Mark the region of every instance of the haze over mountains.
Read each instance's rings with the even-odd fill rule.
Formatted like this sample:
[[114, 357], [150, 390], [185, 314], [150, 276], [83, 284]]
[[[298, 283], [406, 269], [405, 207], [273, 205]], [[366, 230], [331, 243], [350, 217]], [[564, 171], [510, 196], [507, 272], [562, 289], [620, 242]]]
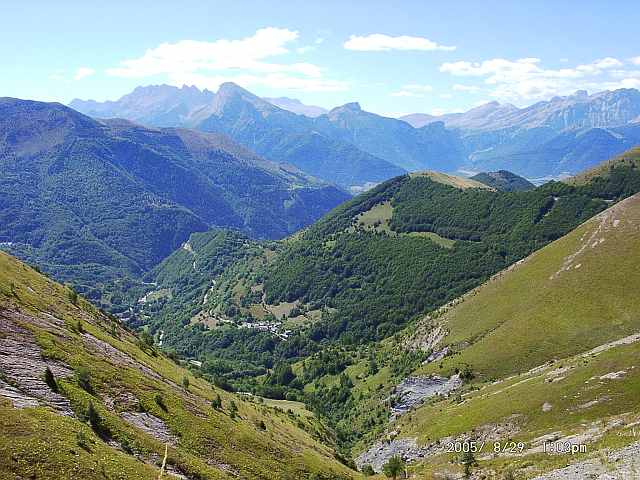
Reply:
[[640, 143], [640, 92], [634, 89], [607, 91], [589, 95], [584, 90], [567, 97], [558, 97], [523, 108], [491, 102], [465, 112], [437, 116], [415, 114], [395, 119], [364, 111], [357, 103], [349, 103], [324, 113], [318, 109], [309, 110], [300, 102], [289, 99], [262, 99], [234, 84], [226, 83], [215, 94], [190, 87], [151, 86], [138, 88], [118, 101], [101, 103], [75, 100], [69, 105], [83, 113], [101, 118], [121, 117], [152, 126], [182, 126], [227, 134], [243, 145], [274, 161], [286, 161], [313, 175], [348, 188], [377, 182], [403, 172], [430, 169], [448, 172], [467, 171], [508, 170], [528, 178], [574, 174]]
[[153, 266], [173, 251], [194, 232], [222, 226], [242, 231], [256, 238], [281, 238], [307, 225], [349, 197], [345, 192], [308, 176], [293, 167], [264, 160], [220, 134], [178, 129], [151, 129], [122, 120], [97, 121], [59, 104], [0, 98], [0, 239], [10, 251], [39, 264], [62, 279], [100, 277], [102, 281], [115, 275], [138, 274]]
[[[192, 90], [187, 87], [179, 88], [166, 86], [138, 88], [123, 100], [122, 108], [116, 103], [110, 104], [108, 110], [102, 110], [94, 105], [87, 105], [77, 101], [72, 102], [71, 106], [89, 115], [94, 115], [101, 118], [118, 117], [128, 118], [147, 125], [158, 126], [182, 126], [210, 132], [224, 133], [251, 150], [272, 160], [289, 163], [316, 177], [332, 182], [347, 188], [379, 182], [404, 172], [402, 168], [357, 148], [352, 144], [330, 138], [313, 128], [313, 119], [284, 110], [233, 84], [223, 84], [213, 97], [206, 91], [201, 92], [200, 102], [196, 109], [190, 102]], [[151, 115], [146, 115], [148, 97], [160, 96], [162, 105], [168, 106], [164, 114], [160, 113], [161, 107]]]
[[328, 112], [328, 109], [313, 105], [307, 105], [301, 102], [300, 100], [287, 97], [267, 98], [263, 98], [270, 103], [278, 107], [292, 112], [297, 114], [301, 114], [312, 118], [317, 117]]
[[[124, 101], [139, 123], [172, 122], [197, 128], [146, 126], [124, 119], [93, 119], [63, 105], [0, 98], [0, 247], [66, 282], [112, 316], [104, 316], [71, 288], [52, 283], [12, 257], [0, 255], [0, 343], [12, 353], [0, 357], [0, 409], [12, 426], [39, 421], [7, 468], [0, 461], [0, 471], [29, 477], [33, 464], [23, 461], [58, 425], [62, 405], [69, 421], [36, 464], [41, 477], [56, 479], [56, 462], [88, 471], [98, 465], [122, 471], [114, 478], [155, 478], [156, 461], [138, 462], [163, 450], [158, 438], [173, 441], [169, 465], [186, 478], [225, 478], [227, 471], [248, 478], [361, 478], [351, 458], [378, 471], [394, 455], [403, 455], [418, 475], [462, 473], [461, 459], [440, 451], [450, 439], [526, 440], [526, 462], [498, 455], [479, 457], [472, 467], [502, 474], [516, 468], [521, 479], [557, 468], [536, 450], [540, 438], [588, 434], [594, 424], [602, 426], [596, 440], [616, 433], [614, 448], [625, 445], [617, 434], [638, 421], [637, 374], [636, 263], [640, 149], [632, 150], [570, 180], [536, 187], [512, 171], [500, 170], [464, 178], [430, 170], [396, 175], [352, 199], [344, 190], [302, 172], [315, 170], [344, 187], [356, 187], [376, 169], [380, 177], [432, 165], [439, 169], [468, 168], [489, 152], [509, 152], [512, 165], [527, 164], [526, 149], [548, 148], [534, 158], [562, 164], [565, 150], [584, 162], [608, 152], [607, 136], [634, 138], [634, 93], [616, 92], [619, 102], [592, 100], [622, 106], [614, 116], [558, 114], [546, 102], [524, 125], [485, 131], [488, 119], [499, 123], [514, 107], [489, 104], [453, 121], [479, 127], [452, 127], [439, 120], [415, 129], [405, 121], [374, 115], [352, 102], [313, 118], [286, 111], [233, 84], [224, 84], [216, 94], [192, 89], [141, 88]], [[607, 349], [607, 357], [574, 357], [594, 348]], [[14, 441], [0, 429], [0, 455]], [[584, 96], [555, 102], [576, 109]], [[281, 402], [291, 413], [268, 408], [269, 402]], [[193, 376], [166, 358], [181, 358]], [[469, 157], [469, 146], [493, 145]], [[114, 115], [118, 105], [92, 106]], [[47, 366], [60, 383], [45, 382]], [[485, 407], [488, 389], [499, 403]], [[120, 326], [142, 331], [138, 339]], [[549, 362], [562, 359], [558, 374]], [[602, 121], [622, 126], [592, 127]]]

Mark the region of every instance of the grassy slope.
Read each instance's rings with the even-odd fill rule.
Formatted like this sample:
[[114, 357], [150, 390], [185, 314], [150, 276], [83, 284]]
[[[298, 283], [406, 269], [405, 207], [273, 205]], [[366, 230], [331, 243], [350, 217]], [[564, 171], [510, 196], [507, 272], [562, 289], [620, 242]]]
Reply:
[[467, 189], [468, 188], [476, 188], [493, 190], [493, 188], [473, 179], [449, 175], [444, 173], [431, 171], [426, 171], [424, 172], [413, 173], [409, 175], [413, 178], [418, 177], [427, 177], [434, 181], [457, 188]]
[[[283, 478], [298, 479], [310, 472], [321, 472], [321, 478], [352, 477], [353, 473], [334, 459], [332, 450], [314, 438], [330, 439], [325, 430], [313, 417], [283, 410], [216, 389], [165, 357], [139, 348], [135, 337], [80, 298], [77, 307], [69, 302], [69, 290], [49, 280], [13, 258], [0, 252], [0, 313], [12, 319], [20, 312], [27, 316], [12, 321], [32, 332], [45, 360], [62, 362], [76, 372], [81, 365], [89, 369], [94, 393], [90, 394], [80, 388], [72, 377], [57, 380], [63, 394], [69, 400], [77, 417], [62, 417], [46, 406], [16, 410], [9, 401], [0, 396], [0, 480], [22, 477], [47, 479], [76, 478], [130, 478], [153, 479], [158, 477], [157, 459], [164, 453], [164, 444], [125, 422], [119, 414], [129, 410], [144, 410], [163, 420], [178, 440], [176, 447], [170, 447], [168, 463], [192, 478], [228, 478], [230, 470], [246, 478], [278, 479]], [[102, 440], [77, 416], [85, 412], [89, 402], [93, 402], [109, 432], [110, 444]], [[101, 355], [88, 347], [95, 338], [117, 348], [118, 354]], [[117, 403], [110, 409], [108, 399], [117, 399], [126, 394], [133, 396], [137, 405], [133, 406]], [[212, 410], [208, 401], [217, 394], [222, 396], [222, 410]], [[86, 450], [78, 446], [77, 433], [84, 430], [89, 444]], [[49, 321], [54, 317], [64, 320], [64, 326], [58, 332]], [[190, 380], [189, 393], [178, 386], [186, 375]], [[238, 405], [238, 417], [232, 418], [230, 408], [232, 400]], [[162, 396], [166, 409], [162, 409], [155, 401], [156, 393]], [[136, 456], [124, 452], [121, 445], [129, 445]], [[141, 371], [146, 366], [161, 377]], [[266, 431], [257, 426], [259, 420], [265, 421]], [[78, 332], [77, 321], [82, 323], [84, 333]], [[2, 331], [1, 336], [11, 335], [10, 331]]]
[[[552, 358], [560, 358], [583, 351], [610, 340], [627, 335], [640, 329], [640, 299], [635, 293], [640, 282], [640, 271], [636, 261], [640, 243], [640, 197], [635, 195], [587, 222], [571, 233], [530, 256], [525, 261], [468, 294], [439, 320], [449, 332], [442, 343], [452, 345], [461, 354], [448, 357], [441, 363], [446, 370], [465, 363], [470, 364], [476, 373], [484, 378], [498, 378], [511, 373], [525, 371]], [[440, 367], [432, 365], [424, 370], [431, 371]]]
[[636, 168], [640, 167], [640, 147], [636, 147], [590, 169], [565, 181], [567, 183], [575, 185], [583, 185], [587, 183], [595, 177], [606, 175], [609, 170], [614, 166], [620, 166], [622, 165]]
[[[637, 253], [640, 246], [640, 194], [621, 202], [450, 305], [444, 313], [430, 322], [438, 323], [449, 332], [438, 346], [448, 345], [457, 351], [440, 362], [422, 367], [416, 373], [452, 373], [453, 369], [468, 363], [476, 375], [474, 382], [463, 388], [462, 398], [436, 399], [404, 417], [392, 426], [403, 437], [417, 437], [419, 444], [428, 445], [439, 439], [483, 438], [483, 432], [494, 430], [483, 453], [489, 453], [495, 439], [504, 442], [511, 439], [525, 442], [527, 451], [520, 457], [484, 457], [481, 466], [486, 472], [514, 471], [518, 478], [525, 478], [578, 460], [581, 456], [548, 456], [535, 450], [536, 439], [552, 433], [561, 438], [570, 435], [585, 435], [578, 443], [588, 443], [587, 457], [604, 448], [615, 448], [633, 441], [632, 424], [640, 419], [640, 400], [636, 394], [640, 385], [640, 343], [616, 345], [602, 352], [585, 353], [596, 347], [640, 331], [640, 300], [635, 293], [640, 285]], [[421, 475], [459, 471], [455, 455], [440, 453], [413, 467]], [[624, 372], [617, 378], [606, 378], [613, 372]], [[495, 425], [509, 426], [499, 432]], [[542, 408], [545, 403], [552, 407], [546, 411]]]
[[[486, 441], [480, 467], [485, 471], [503, 472], [510, 470], [518, 474], [517, 478], [529, 478], [536, 474], [564, 466], [581, 458], [595, 455], [604, 448], [613, 449], [637, 440], [633, 434], [633, 427], [640, 419], [640, 400], [636, 394], [640, 385], [640, 343], [618, 346], [599, 354], [580, 355], [549, 364], [543, 368], [507, 379], [464, 394], [460, 403], [455, 399], [432, 402], [400, 420], [394, 427], [402, 436], [417, 437], [420, 445], [431, 444], [438, 439], [456, 439], [460, 441], [471, 439]], [[540, 438], [550, 434], [555, 438], [564, 439], [575, 435], [574, 443], [587, 445], [587, 454], [550, 456], [540, 452]], [[449, 465], [450, 461], [456, 462], [456, 456], [441, 451], [423, 464], [414, 466], [414, 471], [439, 472], [460, 469]], [[492, 458], [493, 441], [504, 443], [511, 440], [525, 443], [524, 455], [513, 457], [502, 455]], [[605, 378], [612, 372], [625, 372], [619, 379]], [[502, 426], [502, 432], [494, 427], [498, 425]]]

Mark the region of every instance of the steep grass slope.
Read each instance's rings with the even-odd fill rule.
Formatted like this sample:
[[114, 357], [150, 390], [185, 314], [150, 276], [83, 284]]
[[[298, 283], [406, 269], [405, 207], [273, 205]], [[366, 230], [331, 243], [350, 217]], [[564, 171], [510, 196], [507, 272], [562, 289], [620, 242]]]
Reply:
[[[114, 479], [157, 479], [166, 447], [168, 452], [164, 478], [210, 479], [227, 478], [265, 479], [299, 479], [314, 474], [319, 478], [353, 478], [356, 474], [336, 460], [331, 447], [331, 436], [313, 416], [286, 410], [292, 406], [275, 402], [264, 403], [257, 397], [234, 395], [213, 387], [160, 353], [152, 344], [137, 338], [69, 289], [53, 282], [8, 255], [0, 253], [0, 479], [30, 478], [51, 479], [103, 478]], [[48, 368], [53, 373], [47, 381], [45, 373]]]
[[435, 322], [448, 332], [441, 343], [460, 353], [449, 357], [440, 363], [446, 368], [467, 363], [480, 377], [491, 378], [524, 371], [553, 358], [560, 358], [586, 350], [605, 342], [640, 330], [640, 299], [635, 293], [640, 282], [637, 253], [640, 248], [640, 197], [635, 195], [606, 210], [561, 239], [540, 250], [505, 272], [499, 274], [486, 284], [467, 294]]
[[598, 165], [597, 166], [571, 178], [566, 180], [566, 183], [574, 185], [582, 185], [586, 184], [592, 179], [598, 177], [606, 176], [611, 174], [611, 170], [615, 167], [625, 166], [625, 167], [638, 169], [640, 166], [640, 147], [636, 147], [621, 154], [609, 160]]
[[[547, 478], [600, 478], [596, 474], [609, 474], [613, 478], [638, 478], [640, 465], [634, 460], [638, 446], [634, 428], [640, 419], [640, 400], [636, 394], [640, 385], [640, 301], [636, 295], [640, 282], [637, 253], [640, 247], [640, 194], [622, 201], [453, 302], [421, 321], [415, 331], [406, 331], [406, 346], [441, 353], [445, 357], [423, 365], [412, 374], [449, 376], [460, 370], [468, 374], [464, 385], [448, 397], [436, 396], [390, 425], [390, 442], [374, 445], [361, 459], [361, 463], [381, 464], [393, 452], [412, 461], [412, 471], [423, 476], [460, 474], [463, 470], [461, 454], [448, 448], [476, 442], [476, 478], [532, 478], [549, 471]], [[549, 454], [549, 443], [574, 446], [579, 452]], [[580, 461], [575, 467], [557, 470]]]

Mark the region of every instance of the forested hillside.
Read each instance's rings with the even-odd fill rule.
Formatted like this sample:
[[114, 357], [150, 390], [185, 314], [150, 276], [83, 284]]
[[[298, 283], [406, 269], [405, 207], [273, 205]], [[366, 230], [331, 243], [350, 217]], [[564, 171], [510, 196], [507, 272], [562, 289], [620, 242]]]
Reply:
[[92, 298], [100, 298], [94, 287], [110, 280], [128, 276], [138, 278], [186, 241], [191, 233], [217, 226], [233, 228], [255, 238], [281, 238], [305, 226], [350, 196], [344, 192], [310, 177], [291, 166], [269, 162], [246, 150], [224, 136], [177, 129], [149, 129], [121, 120], [98, 122], [62, 105], [5, 98], [0, 101], [0, 246], [10, 252], [39, 266], [62, 281], [70, 281]]

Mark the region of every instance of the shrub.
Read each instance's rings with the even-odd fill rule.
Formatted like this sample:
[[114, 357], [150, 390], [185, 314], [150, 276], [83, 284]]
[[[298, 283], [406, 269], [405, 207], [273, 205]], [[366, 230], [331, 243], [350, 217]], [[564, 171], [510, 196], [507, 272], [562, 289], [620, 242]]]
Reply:
[[79, 367], [76, 371], [76, 380], [79, 386], [88, 393], [93, 394], [93, 388], [91, 384], [91, 376], [89, 370], [85, 367]]
[[130, 455], [134, 453], [134, 450], [129, 440], [126, 437], [122, 439], [121, 443], [121, 447], [124, 452]]
[[463, 453], [460, 458], [460, 463], [462, 464], [464, 472], [464, 478], [471, 478], [471, 471], [472, 467], [477, 465], [477, 462], [473, 452], [469, 451]]
[[45, 371], [44, 378], [45, 381], [49, 387], [52, 391], [57, 393], [58, 391], [58, 386], [55, 378], [53, 373], [48, 366]]
[[153, 337], [150, 335], [148, 331], [144, 330], [140, 333], [140, 338], [142, 341], [146, 346], [151, 347], [154, 345]]
[[105, 429], [102, 422], [102, 419], [92, 403], [94, 402], [90, 402], [87, 410], [86, 415], [89, 424], [94, 431], [98, 433], [104, 433]]
[[78, 294], [71, 285], [67, 285], [68, 291], [67, 295], [69, 300], [73, 305], [77, 305], [78, 301]]
[[89, 450], [90, 441], [88, 437], [83, 429], [80, 429], [76, 434], [76, 441], [77, 445], [85, 450]]
[[364, 465], [361, 471], [366, 477], [375, 475], [375, 471], [374, 471], [372, 466], [368, 464], [366, 465]]
[[403, 459], [399, 456], [395, 456], [390, 458], [388, 462], [383, 466], [383, 471], [386, 476], [395, 480], [403, 473], [405, 467], [405, 463]]
[[188, 390], [190, 385], [190, 383], [189, 378], [185, 375], [182, 380], [182, 385], [185, 390]]
[[154, 398], [155, 402], [162, 410], [167, 411], [167, 408], [163, 398], [161, 394], [157, 393]]
[[217, 395], [212, 399], [211, 404], [212, 408], [218, 410], [222, 408], [222, 402], [221, 398], [219, 394], [215, 394]]

